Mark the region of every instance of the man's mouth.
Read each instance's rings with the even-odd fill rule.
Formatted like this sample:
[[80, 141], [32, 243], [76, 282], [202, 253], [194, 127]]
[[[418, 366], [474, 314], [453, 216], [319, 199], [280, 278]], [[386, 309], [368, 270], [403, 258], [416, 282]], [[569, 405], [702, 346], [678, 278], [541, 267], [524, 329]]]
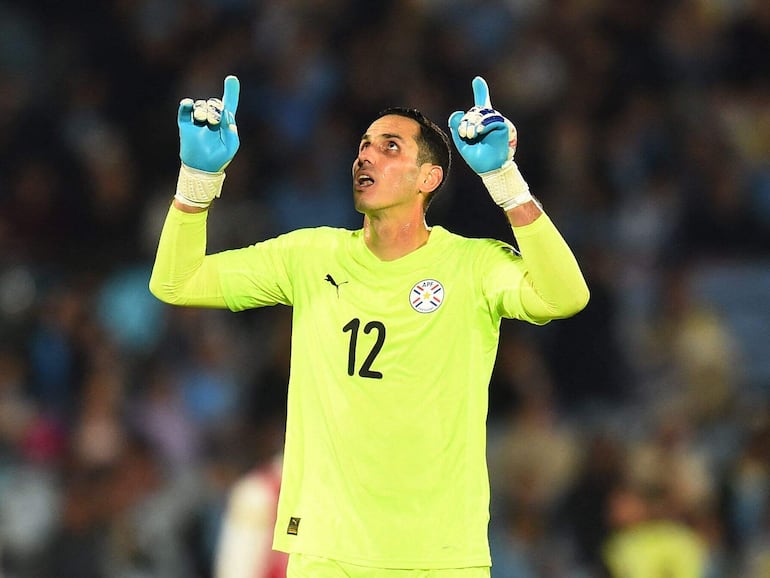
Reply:
[[357, 175], [355, 179], [356, 185], [360, 188], [366, 188], [374, 184], [374, 179], [370, 175], [361, 173]]

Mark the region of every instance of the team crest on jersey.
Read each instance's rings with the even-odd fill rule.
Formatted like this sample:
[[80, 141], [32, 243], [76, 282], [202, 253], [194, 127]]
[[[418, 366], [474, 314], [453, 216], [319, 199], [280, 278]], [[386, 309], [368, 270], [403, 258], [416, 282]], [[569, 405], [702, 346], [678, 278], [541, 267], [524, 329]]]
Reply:
[[410, 303], [413, 309], [421, 313], [430, 313], [436, 311], [441, 305], [445, 297], [444, 289], [441, 283], [432, 279], [426, 279], [415, 284], [410, 292], [409, 297]]

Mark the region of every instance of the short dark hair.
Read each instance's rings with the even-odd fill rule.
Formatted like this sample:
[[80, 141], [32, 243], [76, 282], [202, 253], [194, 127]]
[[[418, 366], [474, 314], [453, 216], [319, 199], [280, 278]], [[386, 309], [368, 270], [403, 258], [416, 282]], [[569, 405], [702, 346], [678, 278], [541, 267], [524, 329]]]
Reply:
[[377, 118], [389, 115], [394, 115], [409, 118], [417, 122], [420, 127], [420, 131], [416, 139], [418, 146], [418, 165], [427, 162], [438, 165], [443, 169], [443, 177], [441, 182], [426, 199], [426, 209], [435, 194], [447, 181], [451, 167], [451, 149], [448, 135], [434, 122], [417, 109], [395, 106], [386, 108], [378, 114]]

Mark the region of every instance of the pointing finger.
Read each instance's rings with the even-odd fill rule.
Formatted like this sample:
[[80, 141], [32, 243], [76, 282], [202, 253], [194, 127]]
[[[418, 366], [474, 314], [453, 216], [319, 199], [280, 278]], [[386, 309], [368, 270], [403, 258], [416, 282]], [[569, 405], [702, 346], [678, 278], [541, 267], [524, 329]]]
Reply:
[[232, 116], [227, 119], [234, 123], [234, 118], [236, 113], [239, 101], [240, 85], [239, 79], [235, 75], [230, 75], [225, 78], [224, 85], [223, 101], [224, 109], [229, 112]]
[[474, 105], [483, 108], [492, 108], [487, 82], [480, 76], [478, 76], [473, 79], [472, 84], [474, 99]]

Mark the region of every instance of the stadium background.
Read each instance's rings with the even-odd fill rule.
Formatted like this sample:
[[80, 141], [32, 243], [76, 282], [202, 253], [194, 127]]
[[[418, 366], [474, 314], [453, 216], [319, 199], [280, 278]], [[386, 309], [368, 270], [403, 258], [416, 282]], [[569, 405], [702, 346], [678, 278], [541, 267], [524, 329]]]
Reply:
[[[242, 144], [211, 217], [211, 250], [238, 246], [297, 227], [324, 224], [357, 227], [360, 219], [350, 208], [349, 168], [359, 136], [377, 110], [391, 104], [415, 105], [439, 122], [471, 102], [470, 78], [482, 73], [490, 84], [494, 105], [517, 124], [520, 140], [517, 158], [523, 173], [578, 255], [592, 290], [592, 302], [580, 316], [538, 329], [507, 323], [491, 390], [490, 457], [494, 493], [491, 532], [495, 578], [597, 577], [602, 545], [612, 532], [610, 496], [621, 480], [665, 492], [668, 514], [696, 529], [708, 541], [711, 577], [765, 578], [770, 575], [770, 6], [761, 0], [398, 0], [377, 3], [346, 0], [110, 0], [80, 3], [0, 2], [0, 447], [0, 574], [8, 578], [208, 576], [219, 519], [230, 484], [276, 449], [286, 377], [289, 322], [285, 308], [234, 314], [162, 307], [145, 288], [159, 229], [171, 197], [178, 167], [177, 104], [182, 96], [219, 96], [224, 75], [236, 73], [243, 83], [238, 118]], [[451, 180], [429, 211], [429, 219], [465, 235], [508, 238], [507, 224], [457, 155]]]

